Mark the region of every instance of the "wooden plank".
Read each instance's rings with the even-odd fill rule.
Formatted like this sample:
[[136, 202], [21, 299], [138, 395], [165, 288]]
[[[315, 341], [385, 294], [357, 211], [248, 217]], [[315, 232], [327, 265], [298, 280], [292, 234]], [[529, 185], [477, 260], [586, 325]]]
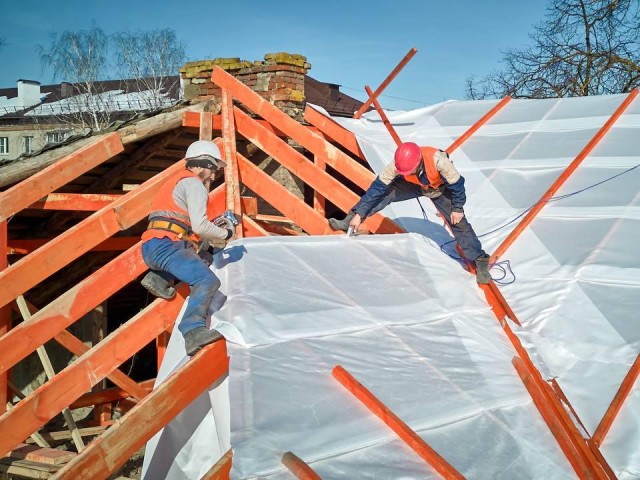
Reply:
[[[284, 166], [296, 176], [322, 194], [326, 198], [346, 212], [355, 205], [359, 199], [357, 195], [325, 172], [320, 171], [315, 165], [285, 142], [275, 136], [239, 109], [235, 108], [236, 125], [239, 132]], [[404, 231], [393, 222], [381, 214], [378, 213], [366, 219], [362, 226], [378, 233], [399, 233]]]
[[[30, 434], [30, 438], [25, 440], [26, 441], [30, 440], [36, 444], [41, 447], [51, 447], [48, 441], [38, 432], [34, 432]], [[14, 406], [11, 402], [7, 401], [5, 405], [7, 411], [11, 410]], [[18, 389], [17, 391], [21, 399], [24, 397]], [[66, 432], [69, 433], [71, 432]]]
[[[89, 352], [76, 360], [51, 380], [41, 386], [23, 400], [12, 410], [0, 416], [0, 431], [8, 432], [0, 438], [0, 455], [5, 455], [9, 450], [32, 432], [37, 430], [84, 393], [88, 391], [125, 361], [174, 323], [186, 296], [187, 287], [183, 285], [174, 299], [170, 300], [157, 299], [147, 307], [112, 333]], [[153, 414], [160, 416], [157, 411]]]
[[211, 141], [213, 137], [212, 134], [212, 129], [213, 121], [211, 112], [200, 112], [199, 139], [204, 140]]
[[123, 464], [158, 431], [167, 424], [190, 403], [227, 372], [229, 362], [226, 349], [226, 342], [220, 341], [205, 347], [170, 376], [149, 395], [102, 435], [91, 443], [89, 447], [60, 470], [53, 478], [57, 480], [85, 478], [106, 478]]
[[304, 112], [304, 119], [318, 129], [320, 133], [331, 139], [346, 149], [361, 160], [367, 160], [361, 150], [354, 134], [340, 125], [332, 119], [319, 112], [311, 106], [307, 105]]
[[369, 86], [365, 86], [365, 90], [370, 97], [374, 105], [376, 110], [382, 121], [384, 125], [388, 131], [394, 142], [398, 148], [402, 143], [402, 141], [389, 120], [383, 109], [374, 96]]
[[57, 334], [100, 304], [147, 269], [141, 256], [140, 243], [134, 246], [107, 264], [33, 315], [31, 319], [20, 324], [0, 338], [0, 349], [3, 353], [0, 357], [0, 372], [6, 371], [35, 350], [39, 346], [50, 340]]
[[[49, 442], [56, 443], [67, 441], [71, 438], [71, 433], [67, 430], [63, 431], [49, 432], [42, 432], [43, 438]], [[84, 437], [93, 436], [97, 436], [103, 433], [107, 426], [96, 426], [92, 427], [79, 428], [80, 434]], [[33, 440], [29, 439], [25, 441], [28, 444], [33, 442]]]
[[21, 443], [19, 444], [7, 454], [7, 457], [52, 465], [60, 465], [68, 462], [72, 459], [77, 456], [77, 453], [69, 451], [65, 451], [46, 447], [43, 447]]
[[252, 219], [246, 215], [243, 215], [243, 222], [244, 236], [250, 237], [263, 236], [270, 236], [269, 232], [267, 231]]
[[290, 451], [284, 453], [282, 457], [281, 462], [294, 476], [300, 480], [321, 480], [321, 477], [306, 463]]
[[37, 479], [48, 479], [61, 467], [52, 465], [38, 463], [25, 460], [20, 460], [4, 458], [0, 458], [0, 473], [5, 473], [12, 476], [18, 476], [22, 478]]
[[465, 479], [462, 475], [419, 436], [404, 422], [339, 364], [332, 369], [332, 375], [373, 413], [377, 416], [388, 426], [415, 452], [445, 479]]
[[[119, 387], [111, 387], [104, 390], [86, 393], [72, 403], [69, 407], [74, 409], [108, 403], [116, 402], [116, 401], [129, 398], [130, 394], [125, 390]], [[139, 382], [139, 386], [145, 391], [145, 397], [148, 392], [152, 391], [155, 379], [150, 379]]]
[[[128, 249], [140, 241], [139, 237], [118, 237], [109, 238], [101, 242], [89, 251], [95, 252], [108, 251], [123, 251]], [[49, 239], [24, 239], [10, 240], [8, 248], [10, 254], [19, 254], [26, 255], [36, 250], [52, 240], [50, 237]]]
[[27, 207], [41, 198], [57, 189], [90, 170], [104, 161], [123, 151], [124, 147], [117, 132], [99, 137], [92, 143], [67, 156], [0, 194], [0, 221], [5, 219]]
[[[8, 240], [7, 221], [0, 221], [0, 272], [4, 271], [8, 265], [8, 247], [7, 242]], [[0, 371], [0, 414], [5, 413], [7, 403], [9, 398], [7, 394], [8, 390], [8, 376], [6, 370], [4, 371]], [[11, 325], [11, 312], [9, 306], [0, 307], [0, 338], [9, 332]]]
[[153, 197], [164, 181], [185, 165], [182, 160], [146, 182], [138, 188], [128, 193], [112, 204], [96, 212], [34, 252], [18, 261], [0, 273], [0, 284], [7, 286], [0, 291], [0, 307], [5, 305], [85, 253], [120, 230], [124, 230], [132, 226], [149, 213]]
[[216, 464], [203, 476], [201, 480], [229, 480], [232, 466], [233, 451], [231, 449], [226, 452]]

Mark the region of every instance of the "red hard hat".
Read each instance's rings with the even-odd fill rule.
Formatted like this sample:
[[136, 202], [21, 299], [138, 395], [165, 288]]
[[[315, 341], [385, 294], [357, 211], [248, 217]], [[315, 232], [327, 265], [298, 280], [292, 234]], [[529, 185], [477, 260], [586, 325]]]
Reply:
[[414, 173], [419, 164], [422, 159], [421, 149], [416, 143], [410, 142], [404, 142], [397, 149], [394, 156], [395, 164], [398, 174], [403, 175]]

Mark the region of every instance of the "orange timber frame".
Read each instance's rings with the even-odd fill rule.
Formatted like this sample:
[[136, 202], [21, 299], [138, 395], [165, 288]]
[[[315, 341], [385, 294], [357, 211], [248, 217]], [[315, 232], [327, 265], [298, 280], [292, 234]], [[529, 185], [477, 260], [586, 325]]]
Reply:
[[[0, 194], [0, 340], [0, 409], [6, 408], [9, 369], [52, 338], [78, 356], [74, 362], [0, 416], [0, 457], [6, 454], [67, 407], [94, 405], [128, 397], [136, 405], [56, 474], [55, 478], [103, 478], [115, 472], [131, 455], [203, 391], [228, 371], [228, 360], [225, 345], [219, 342], [204, 349], [152, 392], [147, 382], [136, 383], [117, 368], [149, 342], [156, 339], [160, 363], [174, 321], [188, 293], [183, 285], [172, 301], [156, 300], [90, 349], [65, 329], [147, 270], [141, 257], [140, 243], [134, 239], [116, 239], [111, 236], [143, 220], [150, 211], [151, 199], [164, 180], [185, 165], [182, 160], [123, 196], [54, 194], [58, 188], [124, 150], [117, 132], [102, 137]], [[211, 219], [230, 207], [241, 220], [238, 237], [270, 235], [268, 225], [258, 218], [252, 200], [240, 197], [240, 185], [246, 186], [310, 235], [334, 234], [324, 215], [324, 198], [346, 212], [359, 200], [356, 194], [324, 171], [327, 164], [362, 189], [368, 188], [375, 175], [362, 165], [363, 156], [352, 133], [307, 106], [304, 119], [314, 127], [298, 123], [217, 66], [211, 78], [223, 90], [221, 114], [185, 113], [182, 126], [199, 128], [201, 139], [211, 139], [213, 130], [223, 130], [222, 139], [216, 139], [227, 162], [225, 183], [211, 192], [212, 206], [208, 212]], [[615, 478], [598, 449], [640, 372], [640, 362], [637, 358], [593, 437], [579, 431], [564, 405], [570, 406], [556, 383], [547, 382], [538, 371], [506, 319], [520, 323], [494, 283], [481, 288], [517, 354], [512, 363], [579, 478]], [[9, 309], [24, 293], [90, 250], [102, 248], [125, 249], [120, 255], [11, 330]], [[45, 243], [8, 241], [6, 219], [27, 208], [88, 210], [94, 213], [61, 235]], [[333, 375], [391, 428], [445, 479], [464, 477], [342, 367], [336, 366]], [[250, 141], [294, 174], [315, 191], [314, 208], [304, 203], [236, 151], [236, 135]], [[494, 259], [504, 253], [566, 179], [595, 146], [638, 93], [634, 90], [607, 123], [496, 251]], [[446, 150], [451, 154], [506, 105], [510, 98], [503, 99]], [[299, 478], [318, 479], [314, 471], [292, 452], [286, 452], [281, 461]], [[365, 221], [364, 227], [374, 233], [402, 233], [400, 226], [378, 213]], [[228, 478], [232, 457], [229, 451], [204, 478]], [[370, 97], [369, 106], [415, 53], [413, 48], [384, 83]], [[118, 387], [105, 392], [85, 393], [106, 377]], [[280, 137], [288, 137], [314, 155], [312, 162]], [[28, 253], [11, 266], [6, 265], [8, 253]], [[253, 118], [232, 104], [235, 100], [262, 119]]]

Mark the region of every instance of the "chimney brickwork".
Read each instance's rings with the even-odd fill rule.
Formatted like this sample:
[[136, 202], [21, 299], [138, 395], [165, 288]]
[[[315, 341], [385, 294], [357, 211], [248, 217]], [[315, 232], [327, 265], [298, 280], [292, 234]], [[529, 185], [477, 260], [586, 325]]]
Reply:
[[270, 102], [298, 121], [302, 120], [305, 105], [304, 84], [305, 76], [311, 66], [303, 55], [279, 52], [266, 54], [263, 61], [250, 62], [236, 58], [220, 58], [191, 62], [184, 65], [180, 70], [181, 79], [184, 99], [188, 100], [203, 97], [213, 96], [220, 97], [221, 89], [211, 82], [211, 74], [214, 66], [218, 66], [232, 75]]

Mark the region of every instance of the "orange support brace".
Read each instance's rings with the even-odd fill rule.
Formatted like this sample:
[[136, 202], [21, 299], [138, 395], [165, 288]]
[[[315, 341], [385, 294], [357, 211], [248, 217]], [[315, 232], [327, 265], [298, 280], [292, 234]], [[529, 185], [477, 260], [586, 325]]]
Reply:
[[600, 446], [604, 439], [631, 390], [640, 373], [640, 354], [639, 354], [625, 377], [611, 403], [593, 435], [593, 440], [596, 446]]
[[446, 149], [447, 154], [451, 155], [455, 150], [471, 136], [482, 126], [495, 115], [511, 100], [511, 96], [506, 96], [488, 112], [476, 122], [461, 136], [452, 144]]
[[398, 417], [394, 413], [348, 372], [342, 367], [338, 365], [334, 367], [332, 374], [339, 382], [357, 398], [373, 413], [377, 416], [388, 426], [411, 448], [445, 479], [465, 479], [462, 475], [442, 457], [434, 450], [403, 421]]
[[[174, 323], [186, 296], [184, 285], [176, 297], [170, 301], [158, 299], [108, 336], [92, 349], [18, 403], [12, 410], [0, 416], [0, 431], [12, 433], [0, 436], [0, 456], [4, 455], [18, 443], [40, 428], [65, 408], [100, 381]], [[192, 376], [189, 381], [194, 381]]]
[[248, 237], [266, 236], [270, 236], [270, 233], [267, 231], [252, 219], [245, 214], [243, 214], [243, 223], [242, 223], [244, 231], [244, 235]]
[[65, 157], [5, 191], [0, 194], [0, 221], [5, 219], [27, 207], [38, 200], [110, 158], [124, 150], [119, 133], [112, 133], [98, 138], [95, 142], [88, 145]]
[[371, 96], [373, 95], [369, 86], [365, 86], [365, 90], [370, 97], [371, 97], [376, 110], [392, 138], [397, 146], [400, 146], [402, 142], [400, 138], [388, 119], [384, 111], [381, 106], [376, 99]]
[[[246, 114], [237, 108], [234, 109], [237, 131], [279, 162], [294, 174], [344, 211], [348, 211], [360, 199], [357, 195], [325, 172], [319, 171], [309, 160], [286, 143], [261, 126]], [[404, 231], [394, 223], [379, 213], [378, 213], [364, 221], [364, 227], [379, 233], [398, 233]]]
[[[227, 205], [227, 209], [233, 211], [237, 219], [242, 222], [242, 209], [240, 199], [240, 189], [238, 169], [236, 154], [236, 139], [232, 97], [226, 89], [222, 89], [222, 127], [224, 150], [224, 156], [227, 163], [225, 170], [225, 181], [227, 192], [226, 199]], [[243, 234], [242, 224], [236, 231], [236, 238], [242, 238]]]
[[384, 90], [397, 75], [406, 65], [417, 52], [417, 48], [412, 48], [405, 56], [388, 76], [376, 90], [373, 94], [369, 94], [369, 99], [361, 106], [359, 110], [355, 113], [353, 118], [358, 119], [369, 108], [371, 104]]
[[294, 476], [300, 480], [321, 480], [321, 477], [303, 461], [301, 459], [291, 452], [285, 452], [282, 457], [281, 462]]
[[[109, 403], [130, 398], [130, 394], [121, 388], [117, 387], [113, 387], [102, 390], [86, 393], [69, 405], [69, 409], [73, 410], [79, 408], [87, 407]], [[144, 391], [145, 395], [152, 391], [155, 379], [143, 380], [139, 385]]]
[[57, 210], [84, 211], [97, 211], [112, 203], [122, 197], [122, 195], [91, 194], [51, 193], [44, 198], [26, 207], [32, 209]]
[[[250, 109], [270, 122], [278, 129], [314, 154], [319, 156], [330, 166], [364, 189], [368, 188], [375, 177], [371, 172], [325, 140], [323, 137], [297, 122], [226, 72], [218, 67], [214, 67], [212, 78], [214, 82], [229, 91], [231, 95]], [[278, 137], [254, 119], [257, 128], [277, 144]], [[238, 123], [237, 128], [240, 134], [245, 135], [240, 131], [240, 127]], [[237, 113], [235, 122], [239, 122]], [[346, 208], [351, 208], [352, 204]]]
[[171, 375], [142, 401], [132, 409], [112, 427], [91, 443], [85, 450], [66, 465], [53, 477], [58, 480], [85, 478], [107, 478], [121, 466], [154, 435], [227, 371], [229, 362], [227, 355], [225, 342], [220, 341], [204, 348]]
[[[326, 201], [324, 197], [320, 194], [318, 192], [314, 192], [313, 204], [314, 208], [317, 212], [323, 216], [325, 216], [326, 212]], [[314, 162], [318, 168], [322, 171], [326, 171], [326, 165], [322, 157], [315, 155], [314, 158]]]
[[308, 233], [329, 235], [335, 233], [330, 227], [327, 220], [317, 212], [256, 166], [240, 154], [237, 154], [240, 178], [242, 183], [278, 210], [284, 214]]
[[0, 292], [0, 307], [5, 305], [88, 251], [118, 231], [127, 229], [143, 218], [150, 210], [153, 196], [167, 178], [184, 166], [184, 161], [179, 161], [112, 204], [96, 212], [34, 252], [15, 263], [0, 273], [0, 283], [4, 288]]
[[223, 456], [200, 480], [229, 480], [230, 476], [230, 472], [232, 467], [233, 452], [230, 448]]
[[638, 88], [634, 88], [613, 114], [566, 169], [543, 195], [540, 199], [527, 213], [524, 217], [495, 251], [491, 259], [492, 263], [498, 260], [533, 220], [546, 204], [561, 187], [582, 162], [593, 150], [631, 103], [638, 94]]

